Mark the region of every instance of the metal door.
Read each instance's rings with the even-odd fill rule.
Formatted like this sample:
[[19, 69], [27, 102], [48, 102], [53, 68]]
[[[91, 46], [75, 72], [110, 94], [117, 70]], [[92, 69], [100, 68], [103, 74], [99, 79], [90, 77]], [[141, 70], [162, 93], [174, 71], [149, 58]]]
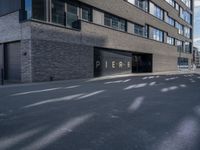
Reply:
[[5, 76], [5, 80], [12, 81], [20, 81], [21, 79], [21, 65], [20, 48], [20, 42], [14, 42], [16, 43], [11, 43], [5, 44], [4, 57], [4, 64]]

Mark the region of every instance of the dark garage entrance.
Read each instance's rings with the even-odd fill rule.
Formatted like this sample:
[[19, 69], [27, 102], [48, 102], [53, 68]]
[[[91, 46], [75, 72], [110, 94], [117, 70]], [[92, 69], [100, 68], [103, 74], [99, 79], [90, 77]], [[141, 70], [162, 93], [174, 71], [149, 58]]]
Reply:
[[94, 53], [94, 76], [96, 77], [108, 75], [117, 74], [124, 74], [131, 73], [132, 71], [131, 65], [132, 61], [132, 54], [128, 52], [124, 52], [120, 51], [112, 50], [109, 49], [109, 50], [99, 48], [95, 48]]
[[152, 72], [152, 54], [143, 54], [139, 53], [137, 54], [133, 54], [132, 63], [132, 72], [135, 73], [148, 73]]
[[152, 72], [152, 56], [151, 54], [135, 53], [128, 52], [116, 50], [99, 48], [95, 48], [94, 53], [94, 76], [96, 77], [108, 75], [120, 74], [139, 73], [143, 73]]
[[20, 48], [20, 42], [14, 42], [12, 43], [8, 43], [0, 45], [0, 57], [2, 58], [0, 62], [0, 66], [4, 71], [4, 80], [13, 82], [17, 82], [21, 81], [21, 65]]

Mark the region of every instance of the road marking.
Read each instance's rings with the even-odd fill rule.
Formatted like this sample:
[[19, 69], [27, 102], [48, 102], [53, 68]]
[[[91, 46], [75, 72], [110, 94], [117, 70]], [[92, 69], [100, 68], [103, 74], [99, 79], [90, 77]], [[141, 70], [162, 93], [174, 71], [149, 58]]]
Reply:
[[8, 115], [7, 114], [1, 113], [0, 112], [0, 117], [4, 117]]
[[184, 84], [181, 84], [180, 87], [183, 88], [188, 87]]
[[153, 82], [149, 83], [149, 86], [153, 86], [156, 85], [156, 82]]
[[32, 104], [25, 106], [22, 108], [27, 108], [34, 107], [49, 103], [52, 103], [64, 101], [68, 101], [74, 99], [83, 95], [82, 92], [81, 94], [77, 94], [64, 97], [52, 99], [42, 101]]
[[128, 80], [123, 80], [111, 81], [103, 83], [105, 84], [111, 84], [122, 83], [126, 83], [132, 80], [130, 79], [126, 79]]
[[38, 90], [23, 92], [10, 95], [13, 96], [18, 96], [32, 94], [46, 92], [57, 90], [62, 89], [71, 89], [76, 88], [81, 86], [79, 85], [73, 85], [75, 86], [61, 87], [54, 88], [39, 90]]
[[94, 114], [88, 114], [73, 118], [70, 120], [64, 123], [60, 126], [55, 129], [47, 134], [37, 139], [32, 143], [26, 147], [22, 148], [22, 150], [36, 150], [43, 149], [52, 143], [56, 141], [64, 136], [65, 136], [71, 132], [76, 128], [87, 121], [94, 116], [92, 115]]
[[178, 89], [178, 87], [176, 86], [172, 86], [170, 87], [161, 89], [161, 92], [164, 92], [162, 93], [172, 91]]
[[177, 77], [170, 77], [172, 78], [167, 78], [164, 80], [169, 81], [174, 80], [179, 78]]
[[180, 150], [193, 149], [193, 146], [197, 144], [198, 144], [199, 140], [198, 138], [199, 134], [199, 123], [197, 119], [192, 117], [188, 118], [186, 118], [182, 121], [179, 124], [175, 129], [171, 131], [171, 134], [167, 135], [169, 136], [164, 137], [162, 141], [158, 144], [157, 144], [156, 148], [153, 149], [156, 150]]
[[81, 86], [79, 85], [76, 85], [72, 86], [65, 87], [62, 89], [71, 89], [76, 88]]
[[53, 88], [41, 90], [29, 91], [27, 92], [17, 93], [10, 96], [18, 96], [31, 94], [38, 93], [47, 92], [57, 90], [62, 88], [63, 87], [59, 87], [57, 88]]
[[82, 96], [77, 99], [79, 100], [84, 99], [90, 97], [104, 92], [106, 90], [101, 90], [99, 91], [93, 92]]
[[15, 145], [19, 144], [19, 142], [22, 142], [28, 138], [29, 138], [43, 130], [43, 128], [40, 128], [32, 130], [19, 134], [10, 136], [11, 137], [1, 138], [0, 141], [0, 149], [3, 150], [8, 149]]
[[139, 96], [141, 97], [137, 97], [133, 102], [128, 109], [129, 112], [133, 112], [137, 110], [138, 108], [139, 110], [139, 108], [142, 104], [144, 100], [144, 96]]
[[148, 84], [146, 83], [140, 83], [142, 84], [137, 84], [131, 85], [123, 89], [125, 90], [129, 90], [135, 88], [141, 88], [146, 86]]

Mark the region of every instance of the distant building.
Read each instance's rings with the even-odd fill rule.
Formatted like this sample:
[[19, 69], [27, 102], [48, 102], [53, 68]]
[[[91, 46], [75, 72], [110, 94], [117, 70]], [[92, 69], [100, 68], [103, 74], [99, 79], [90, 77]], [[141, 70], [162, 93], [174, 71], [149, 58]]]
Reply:
[[175, 71], [182, 67], [186, 68], [190, 68], [192, 60], [193, 34], [193, 15], [194, 7], [193, 0], [0, 0], [0, 68], [3, 68], [5, 73], [5, 80], [16, 80], [20, 82], [32, 82], [54, 80], [61, 80], [77, 78], [89, 78], [117, 74], [171, 71]]
[[194, 47], [193, 48], [193, 63], [197, 66], [195, 67], [200, 67], [200, 50], [198, 48]]

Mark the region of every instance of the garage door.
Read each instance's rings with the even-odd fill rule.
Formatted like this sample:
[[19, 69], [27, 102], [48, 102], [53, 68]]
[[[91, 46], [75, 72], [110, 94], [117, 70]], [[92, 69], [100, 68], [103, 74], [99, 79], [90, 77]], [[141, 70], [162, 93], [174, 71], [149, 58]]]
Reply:
[[21, 66], [20, 49], [20, 42], [14, 42], [16, 43], [11, 43], [5, 44], [4, 56], [4, 60], [5, 66], [4, 64], [5, 76], [5, 80], [12, 81], [20, 81], [21, 79]]

